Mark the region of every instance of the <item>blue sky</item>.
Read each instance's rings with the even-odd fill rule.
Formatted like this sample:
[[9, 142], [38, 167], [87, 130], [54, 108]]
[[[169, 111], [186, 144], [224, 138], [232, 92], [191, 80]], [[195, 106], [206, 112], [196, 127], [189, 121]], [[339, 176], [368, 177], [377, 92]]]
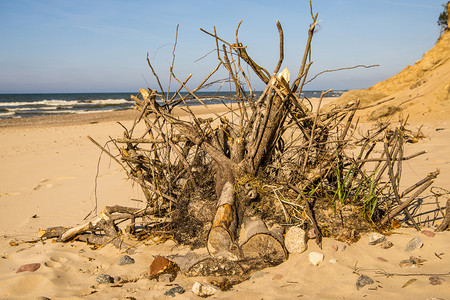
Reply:
[[[308, 0], [287, 1], [248, 0], [242, 1], [157, 0], [0, 0], [0, 93], [67, 92], [133, 92], [142, 87], [158, 88], [146, 61], [147, 52], [164, 86], [168, 85], [169, 71], [177, 23], [179, 28], [174, 69], [176, 75], [182, 80], [192, 72], [191, 87], [196, 86], [218, 63], [214, 53], [200, 60], [195, 61], [215, 48], [215, 43], [213, 39], [200, 31], [200, 27], [211, 31], [214, 25], [222, 38], [234, 42], [234, 34], [238, 22], [243, 19], [239, 37], [256, 62], [271, 72], [278, 61], [278, 33], [275, 25], [277, 18], [281, 22], [285, 36], [285, 60], [283, 66], [297, 74], [311, 20]], [[342, 71], [321, 76], [309, 84], [305, 89], [347, 89], [366, 88], [397, 73], [421, 58], [435, 43], [440, 32], [436, 22], [445, 0], [317, 0], [312, 3], [314, 11], [318, 12], [321, 23], [313, 41], [311, 76], [323, 70], [345, 67], [361, 64], [380, 64], [378, 68]], [[256, 76], [251, 75], [255, 89], [263, 88]]]

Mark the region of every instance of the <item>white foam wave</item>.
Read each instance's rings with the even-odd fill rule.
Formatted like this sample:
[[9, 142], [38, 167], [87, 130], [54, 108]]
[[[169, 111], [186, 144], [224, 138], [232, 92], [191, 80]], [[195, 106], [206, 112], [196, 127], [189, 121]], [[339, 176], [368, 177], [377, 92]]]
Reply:
[[6, 107], [27, 106], [51, 106], [62, 107], [66, 106], [89, 105], [116, 105], [130, 103], [134, 103], [130, 100], [124, 99], [94, 99], [90, 100], [44, 100], [40, 101], [22, 102], [4, 102], [0, 103], [0, 107]]

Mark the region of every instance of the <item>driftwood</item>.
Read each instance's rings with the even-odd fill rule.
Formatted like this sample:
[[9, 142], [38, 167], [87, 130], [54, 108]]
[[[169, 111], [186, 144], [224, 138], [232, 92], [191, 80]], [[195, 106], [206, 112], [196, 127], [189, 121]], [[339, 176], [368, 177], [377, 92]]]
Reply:
[[450, 198], [446, 203], [446, 209], [445, 216], [443, 220], [439, 226], [434, 230], [437, 232], [441, 232], [447, 229], [450, 225]]
[[[218, 35], [217, 30], [201, 30], [213, 38], [218, 64], [198, 86], [189, 86], [192, 74], [181, 80], [174, 72], [175, 43], [169, 81], [178, 85], [176, 89], [172, 84], [165, 92], [148, 56], [147, 62], [158, 83], [159, 89], [140, 89], [138, 94], [132, 96], [138, 114], [132, 126], [124, 129], [123, 136], [110, 139], [116, 149], [110, 151], [89, 137], [94, 144], [122, 167], [129, 179], [143, 190], [143, 208], [106, 207], [97, 218], [70, 229], [49, 229], [42, 234], [44, 238], [59, 237], [61, 241], [82, 240], [97, 244], [113, 241], [122, 248], [124, 234], [119, 225], [126, 221], [130, 222], [125, 231], [129, 236], [140, 239], [150, 235], [167, 234], [179, 242], [199, 246], [206, 246], [211, 257], [195, 269], [198, 274], [206, 274], [205, 269], [214, 262], [222, 264], [224, 270], [250, 270], [264, 266], [278, 264], [287, 258], [283, 237], [284, 228], [294, 225], [314, 230], [316, 242], [321, 246], [322, 236], [329, 236], [354, 241], [363, 231], [387, 229], [389, 221], [403, 211], [417, 229], [420, 229], [408, 209], [413, 201], [429, 187], [439, 172], [432, 173], [403, 192], [399, 191], [403, 161], [411, 159], [425, 152], [404, 157], [406, 120], [395, 128], [382, 124], [357, 137], [356, 111], [360, 109], [358, 101], [344, 106], [325, 111], [320, 108], [327, 91], [321, 94], [316, 112], [302, 93], [311, 64], [311, 43], [317, 23], [318, 14], [311, 14], [312, 20], [304, 53], [296, 77], [292, 77], [287, 67], [280, 72], [284, 57], [284, 36], [281, 24], [277, 21], [280, 53], [276, 67], [270, 72], [252, 59], [249, 50], [238, 38], [240, 22], [236, 30], [235, 42], [227, 42]], [[209, 97], [199, 93], [204, 87], [219, 86], [213, 98], [222, 102], [226, 112], [219, 114], [206, 105]], [[265, 85], [264, 91], [256, 93], [252, 88], [250, 77], [244, 70], [245, 63]], [[192, 112], [192, 103], [204, 106], [212, 117], [204, 119]], [[211, 80], [221, 70], [225, 71], [228, 79], [221, 81]], [[223, 94], [221, 89], [225, 83], [233, 84], [233, 90]], [[175, 108], [184, 110], [185, 117], [175, 113]], [[375, 149], [384, 150], [381, 155], [375, 155]], [[446, 222], [449, 215], [447, 206]]]

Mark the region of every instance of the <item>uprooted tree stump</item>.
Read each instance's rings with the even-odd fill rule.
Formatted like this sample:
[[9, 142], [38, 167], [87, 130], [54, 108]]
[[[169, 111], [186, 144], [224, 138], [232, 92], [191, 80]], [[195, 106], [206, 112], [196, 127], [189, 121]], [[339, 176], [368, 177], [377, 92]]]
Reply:
[[[141, 89], [137, 96], [132, 96], [138, 113], [133, 126], [125, 129], [123, 137], [111, 140], [120, 154], [115, 155], [91, 139], [100, 148], [120, 165], [131, 180], [143, 189], [145, 208], [138, 209], [115, 206], [105, 208], [97, 219], [73, 228], [52, 228], [41, 233], [43, 238], [58, 237], [62, 242], [76, 239], [99, 245], [113, 241], [116, 246], [127, 248], [117, 223], [130, 220], [125, 232], [140, 239], [157, 234], [169, 234], [179, 242], [207, 248], [212, 259], [203, 261], [204, 267], [215, 261], [230, 261], [239, 265], [240, 272], [278, 264], [288, 258], [282, 235], [286, 226], [297, 226], [315, 231], [315, 240], [320, 246], [323, 235], [351, 241], [357, 240], [363, 231], [387, 229], [396, 216], [402, 212], [413, 226], [419, 227], [407, 209], [412, 201], [428, 188], [439, 172], [431, 173], [418, 183], [401, 192], [399, 188], [402, 162], [424, 153], [404, 157], [403, 150], [407, 133], [405, 121], [392, 130], [383, 124], [360, 137], [356, 137], [355, 112], [360, 108], [357, 102], [322, 113], [320, 108], [325, 92], [321, 96], [316, 112], [302, 93], [311, 64], [310, 57], [312, 39], [318, 22], [316, 14], [308, 31], [308, 40], [298, 73], [292, 81], [290, 72], [286, 68], [280, 73], [284, 55], [284, 39], [281, 24], [277, 21], [280, 55], [275, 69], [271, 73], [255, 62], [247, 52], [247, 47], [239, 41], [237, 28], [235, 42], [227, 42], [218, 36], [215, 29], [212, 33], [201, 29], [215, 40], [218, 65], [195, 89], [187, 86], [192, 75], [181, 81], [170, 66], [171, 78], [180, 84], [176, 92], [165, 92], [147, 56], [147, 61], [157, 80], [160, 89]], [[196, 93], [209, 85], [208, 81], [221, 68], [225, 68], [235, 89], [232, 96], [218, 93], [215, 97], [226, 107], [226, 113], [218, 114], [205, 104], [206, 98]], [[245, 62], [266, 86], [261, 93], [254, 93], [248, 76], [242, 69]], [[205, 106], [213, 117], [203, 120], [193, 113], [190, 105], [193, 101]], [[187, 117], [180, 117], [174, 112], [180, 107], [187, 113]], [[198, 265], [195, 272], [205, 275], [202, 265]], [[223, 269], [234, 269], [225, 263]]]

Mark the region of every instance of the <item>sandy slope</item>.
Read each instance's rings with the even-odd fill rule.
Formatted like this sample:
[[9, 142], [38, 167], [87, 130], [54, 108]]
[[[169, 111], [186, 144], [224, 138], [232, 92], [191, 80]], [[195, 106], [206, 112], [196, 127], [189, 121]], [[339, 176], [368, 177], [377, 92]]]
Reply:
[[366, 119], [376, 119], [383, 115], [390, 116], [394, 120], [398, 120], [398, 115], [401, 114], [405, 117], [409, 115], [412, 122], [427, 122], [431, 120], [438, 122], [448, 120], [450, 115], [450, 32], [447, 32], [439, 39], [434, 47], [424, 54], [423, 58], [394, 76], [365, 90], [353, 90], [345, 93], [333, 104], [343, 104], [353, 101], [360, 101], [361, 107], [365, 107], [375, 103], [385, 102], [382, 105], [361, 111], [359, 115]]

